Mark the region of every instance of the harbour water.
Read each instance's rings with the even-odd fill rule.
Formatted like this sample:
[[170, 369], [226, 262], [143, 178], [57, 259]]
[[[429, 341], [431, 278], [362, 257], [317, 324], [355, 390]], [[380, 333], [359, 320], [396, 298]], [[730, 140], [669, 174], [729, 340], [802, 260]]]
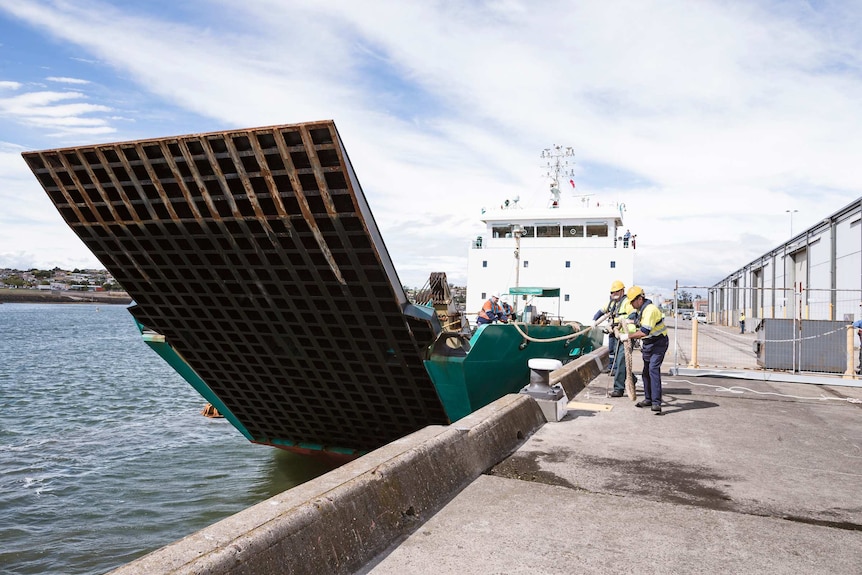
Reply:
[[332, 464], [249, 443], [224, 419], [207, 419], [199, 413], [206, 402], [143, 343], [129, 313], [123, 305], [54, 304], [0, 304], [0, 574], [102, 573], [327, 471]]

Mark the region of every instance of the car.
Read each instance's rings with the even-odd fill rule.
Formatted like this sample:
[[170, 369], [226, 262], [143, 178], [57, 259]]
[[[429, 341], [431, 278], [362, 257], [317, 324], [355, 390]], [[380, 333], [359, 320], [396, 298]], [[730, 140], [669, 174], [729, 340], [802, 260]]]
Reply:
[[702, 311], [697, 311], [694, 316], [696, 321], [704, 323], [707, 323], [707, 316], [706, 312]]
[[685, 320], [691, 320], [692, 318], [692, 312], [688, 310], [682, 312], [682, 319]]

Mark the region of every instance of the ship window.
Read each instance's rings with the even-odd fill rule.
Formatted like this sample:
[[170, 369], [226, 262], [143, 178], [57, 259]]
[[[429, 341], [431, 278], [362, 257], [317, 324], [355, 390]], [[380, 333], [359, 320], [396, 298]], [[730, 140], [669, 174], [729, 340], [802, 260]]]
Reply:
[[588, 237], [608, 237], [608, 226], [606, 222], [587, 222], [586, 227], [586, 232]]
[[565, 294], [564, 299], [565, 303], [566, 302], [570, 301], [570, 296], [569, 294]]
[[610, 268], [615, 268], [615, 263], [616, 263], [615, 261], [611, 261], [610, 264]]
[[487, 260], [483, 260], [482, 265], [483, 268], [487, 268]]
[[523, 264], [523, 267], [526, 268], [529, 266], [529, 262], [525, 260]]
[[556, 223], [554, 224], [545, 224], [536, 226], [537, 237], [553, 237], [560, 238], [560, 225]]
[[570, 263], [571, 263], [570, 261], [566, 261], [565, 263], [565, 267], [568, 268], [570, 268], [571, 267]]
[[492, 226], [492, 233], [494, 238], [499, 238], [512, 237], [512, 232], [513, 226], [510, 224], [505, 224], [501, 225], [496, 225]]
[[582, 224], [576, 225], [563, 225], [563, 237], [584, 237], [584, 228]]
[[535, 237], [535, 226], [530, 225], [532, 226], [522, 226], [523, 231], [522, 236], [523, 237]]

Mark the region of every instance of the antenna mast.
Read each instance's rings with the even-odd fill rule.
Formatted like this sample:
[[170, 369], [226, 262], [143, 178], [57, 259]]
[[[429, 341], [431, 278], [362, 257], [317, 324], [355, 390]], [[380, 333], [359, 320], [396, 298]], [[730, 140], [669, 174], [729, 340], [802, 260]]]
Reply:
[[546, 160], [546, 172], [545, 176], [551, 179], [558, 189], [559, 187], [559, 180], [561, 175], [567, 177], [573, 177], [574, 173], [573, 169], [569, 167], [569, 162], [568, 158], [574, 158], [574, 152], [572, 147], [565, 147], [558, 145], [554, 145], [553, 147], [544, 149], [541, 154], [541, 158]]
[[550, 186], [551, 190], [553, 206], [557, 207], [560, 197], [560, 176], [574, 178], [574, 172], [569, 163], [569, 158], [574, 158], [574, 153], [573, 148], [569, 146], [565, 147], [555, 144], [551, 148], [547, 148], [542, 151], [541, 157], [547, 164], [542, 167], [546, 169], [545, 176], [551, 180]]

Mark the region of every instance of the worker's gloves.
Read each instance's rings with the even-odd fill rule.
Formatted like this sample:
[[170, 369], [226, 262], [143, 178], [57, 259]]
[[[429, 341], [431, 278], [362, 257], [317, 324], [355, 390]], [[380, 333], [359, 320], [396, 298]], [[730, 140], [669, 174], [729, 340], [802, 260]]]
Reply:
[[629, 334], [625, 332], [619, 334], [618, 339], [623, 342], [627, 341], [629, 338]]

